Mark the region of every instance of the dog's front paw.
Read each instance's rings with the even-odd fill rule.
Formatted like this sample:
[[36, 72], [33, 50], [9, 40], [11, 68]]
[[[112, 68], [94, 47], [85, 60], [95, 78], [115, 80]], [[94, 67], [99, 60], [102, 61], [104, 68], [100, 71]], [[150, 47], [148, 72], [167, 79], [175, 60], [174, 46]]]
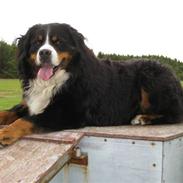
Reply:
[[14, 134], [13, 132], [9, 130], [4, 128], [5, 129], [1, 129], [0, 132], [0, 146], [1, 148], [5, 146], [9, 145], [13, 143], [17, 140], [19, 139], [19, 135], [17, 133], [17, 136], [15, 132]]
[[8, 145], [12, 144], [13, 143], [22, 137], [26, 135], [28, 135], [32, 133], [33, 133], [34, 126], [33, 123], [30, 122], [20, 118], [10, 125], [5, 127], [2, 129], [0, 129], [0, 144], [2, 147]]

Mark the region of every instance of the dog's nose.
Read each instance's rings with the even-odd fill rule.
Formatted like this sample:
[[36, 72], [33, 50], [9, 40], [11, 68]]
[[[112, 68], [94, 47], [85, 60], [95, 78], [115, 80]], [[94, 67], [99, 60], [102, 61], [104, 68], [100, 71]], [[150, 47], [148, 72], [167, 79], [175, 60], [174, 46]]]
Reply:
[[50, 57], [51, 53], [51, 50], [47, 49], [42, 49], [41, 51], [40, 49], [39, 56], [43, 58], [47, 58]]

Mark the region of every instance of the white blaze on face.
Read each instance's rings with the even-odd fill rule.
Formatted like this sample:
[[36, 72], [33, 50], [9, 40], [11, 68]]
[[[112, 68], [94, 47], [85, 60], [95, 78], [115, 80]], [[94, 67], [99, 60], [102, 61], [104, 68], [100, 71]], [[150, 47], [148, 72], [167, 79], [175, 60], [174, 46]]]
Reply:
[[49, 32], [47, 32], [45, 43], [40, 47], [37, 53], [36, 58], [36, 63], [39, 67], [41, 65], [40, 56], [40, 51], [46, 49], [51, 51], [51, 64], [54, 66], [58, 66], [60, 64], [59, 59], [57, 52], [54, 47], [50, 44], [49, 39]]
[[[57, 53], [53, 46], [50, 44], [49, 39], [49, 33], [47, 32], [45, 43], [40, 47], [37, 53], [36, 60], [36, 64], [41, 67], [38, 72], [37, 75], [37, 77], [41, 78], [41, 79], [46, 81], [50, 79], [53, 75], [54, 73], [53, 69], [54, 67], [59, 65], [59, 58]], [[51, 55], [50, 56], [50, 63], [42, 65], [41, 64], [40, 56], [40, 52], [44, 50], [46, 50], [50, 51]]]

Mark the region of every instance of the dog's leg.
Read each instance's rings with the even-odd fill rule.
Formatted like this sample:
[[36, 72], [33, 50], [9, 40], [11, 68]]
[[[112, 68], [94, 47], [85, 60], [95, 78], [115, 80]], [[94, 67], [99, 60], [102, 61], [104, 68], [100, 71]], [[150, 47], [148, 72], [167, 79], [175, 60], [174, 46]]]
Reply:
[[32, 134], [35, 128], [33, 123], [27, 120], [20, 118], [8, 126], [1, 129], [0, 130], [0, 144], [3, 146], [9, 145], [13, 143], [22, 137], [29, 134]]
[[0, 125], [6, 125], [10, 124], [19, 118], [25, 115], [26, 115], [26, 114], [28, 111], [27, 107], [23, 101], [22, 103], [15, 106], [9, 110], [5, 111], [1, 111], [0, 114]]
[[17, 119], [18, 119], [18, 117], [15, 112], [9, 111], [1, 111], [0, 114], [0, 125], [7, 125], [13, 122]]
[[134, 125], [144, 125], [153, 124], [153, 121], [157, 119], [162, 117], [162, 115], [155, 115], [141, 114], [143, 115], [138, 115], [134, 118], [132, 119], [131, 124]]
[[162, 116], [163, 115], [152, 114], [151, 108], [151, 104], [149, 100], [149, 93], [147, 92], [142, 88], [141, 89], [141, 98], [140, 105], [142, 113], [142, 114], [137, 115], [132, 119], [131, 124], [134, 125], [144, 125], [153, 124], [155, 120], [161, 118]]

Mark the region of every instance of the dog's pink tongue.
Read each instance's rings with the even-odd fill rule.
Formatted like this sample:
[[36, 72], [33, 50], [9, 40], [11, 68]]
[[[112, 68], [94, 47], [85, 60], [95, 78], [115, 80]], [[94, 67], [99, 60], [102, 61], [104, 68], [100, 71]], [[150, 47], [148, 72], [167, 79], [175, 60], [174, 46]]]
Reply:
[[49, 80], [53, 74], [53, 68], [50, 66], [44, 66], [40, 68], [37, 75], [39, 76], [37, 77], [39, 77], [43, 80]]

